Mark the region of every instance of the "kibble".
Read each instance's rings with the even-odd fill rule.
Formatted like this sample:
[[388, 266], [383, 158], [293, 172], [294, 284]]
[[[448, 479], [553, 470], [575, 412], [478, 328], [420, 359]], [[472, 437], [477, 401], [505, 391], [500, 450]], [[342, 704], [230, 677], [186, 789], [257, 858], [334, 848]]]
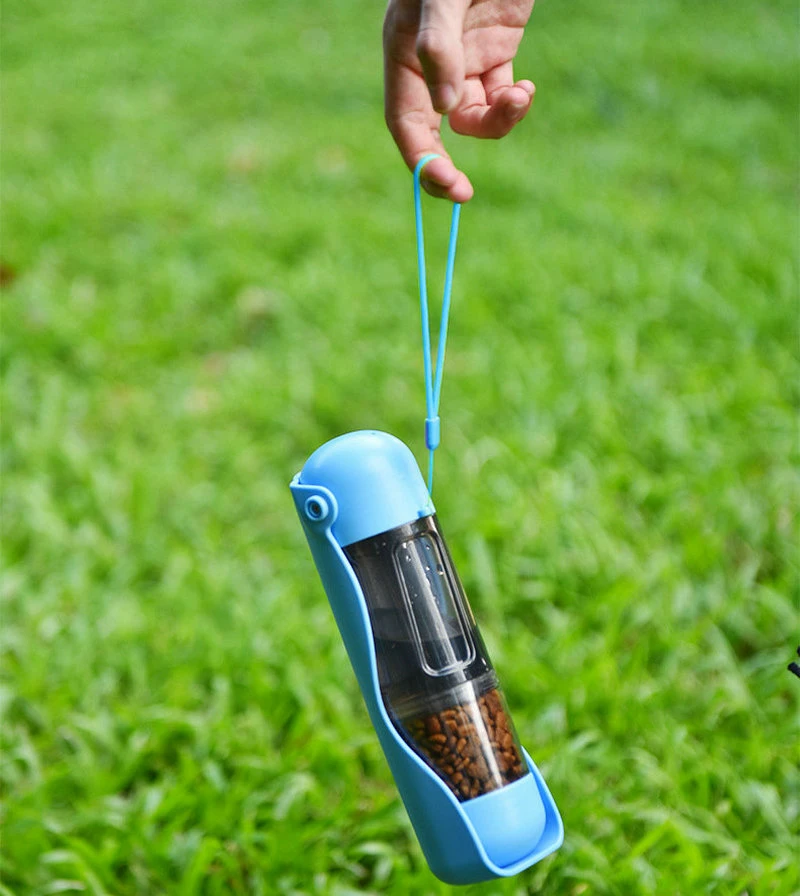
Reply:
[[493, 689], [477, 699], [450, 707], [440, 712], [416, 717], [405, 722], [407, 732], [422, 754], [445, 781], [456, 796], [463, 801], [493, 791], [522, 777], [527, 773], [527, 768], [521, 756], [509, 719], [497, 690]]

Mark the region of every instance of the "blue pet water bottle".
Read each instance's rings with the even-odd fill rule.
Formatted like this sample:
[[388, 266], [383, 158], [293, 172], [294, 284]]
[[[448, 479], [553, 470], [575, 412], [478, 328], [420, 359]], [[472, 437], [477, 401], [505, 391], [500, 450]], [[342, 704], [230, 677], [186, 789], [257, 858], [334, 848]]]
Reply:
[[373, 723], [431, 871], [448, 884], [468, 884], [516, 874], [557, 849], [564, 839], [560, 814], [538, 769], [519, 742], [501, 689], [442, 534], [431, 497], [433, 454], [440, 438], [438, 410], [459, 211], [454, 205], [446, 273], [436, 370], [432, 377], [419, 182], [420, 170], [431, 157], [423, 157], [415, 171], [414, 186], [427, 409], [425, 432], [430, 455], [427, 487], [411, 451], [395, 437], [378, 431], [353, 432], [333, 439], [316, 450], [290, 484], [294, 502]]
[[373, 723], [431, 870], [446, 883], [466, 884], [515, 874], [557, 849], [563, 839], [562, 819], [540, 773], [518, 740], [503, 695], [442, 534], [431, 498], [412, 453], [401, 441], [385, 433], [370, 431], [339, 436], [316, 450], [290, 485], [295, 504]]

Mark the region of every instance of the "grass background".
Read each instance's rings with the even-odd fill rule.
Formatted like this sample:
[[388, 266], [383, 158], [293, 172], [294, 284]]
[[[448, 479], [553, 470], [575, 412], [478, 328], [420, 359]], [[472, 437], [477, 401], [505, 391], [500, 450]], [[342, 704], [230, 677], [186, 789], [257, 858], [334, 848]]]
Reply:
[[[317, 444], [346, 430], [377, 426], [420, 448], [423, 416], [410, 184], [381, 121], [380, 5], [364, 1], [297, 4], [286, 1], [10, 2], [3, 11], [3, 289], [2, 894], [446, 894], [426, 867], [371, 729], [288, 495], [287, 482]], [[542, 768], [564, 816], [567, 840], [559, 853], [515, 879], [463, 889], [464, 894], [788, 894], [800, 891], [796, 856], [799, 806], [796, 739], [799, 684], [785, 669], [798, 641], [797, 20], [790, 2], [605, 4], [540, 0], [520, 53], [518, 73], [538, 82], [534, 115], [512, 137], [491, 145], [448, 139], [477, 189], [463, 214], [435, 496], [445, 530], [525, 744]], [[427, 203], [430, 259], [443, 258], [448, 208]]]

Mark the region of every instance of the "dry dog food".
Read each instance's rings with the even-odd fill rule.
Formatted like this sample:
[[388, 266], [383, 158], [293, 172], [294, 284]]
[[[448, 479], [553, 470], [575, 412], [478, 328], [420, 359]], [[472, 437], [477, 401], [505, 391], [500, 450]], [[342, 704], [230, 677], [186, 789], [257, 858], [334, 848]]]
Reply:
[[442, 777], [460, 801], [471, 799], [499, 788], [524, 776], [528, 770], [499, 692], [494, 689], [469, 702], [457, 704], [440, 712], [417, 717], [405, 722], [405, 727], [419, 750]]

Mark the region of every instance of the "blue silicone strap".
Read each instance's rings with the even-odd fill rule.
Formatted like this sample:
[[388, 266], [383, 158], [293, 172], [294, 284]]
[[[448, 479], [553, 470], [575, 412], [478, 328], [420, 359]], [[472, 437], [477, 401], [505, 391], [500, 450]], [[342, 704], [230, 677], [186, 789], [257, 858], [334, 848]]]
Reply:
[[414, 199], [420, 304], [426, 403], [425, 440], [429, 453], [428, 474], [428, 492], [432, 493], [434, 453], [440, 442], [440, 426], [439, 409], [451, 298], [454, 265], [461, 205], [457, 202], [453, 204], [438, 340], [435, 373], [432, 372], [431, 344], [427, 288], [427, 282], [422, 215], [420, 178], [423, 167], [434, 158], [439, 158], [438, 154], [427, 154], [420, 159], [414, 170]]

